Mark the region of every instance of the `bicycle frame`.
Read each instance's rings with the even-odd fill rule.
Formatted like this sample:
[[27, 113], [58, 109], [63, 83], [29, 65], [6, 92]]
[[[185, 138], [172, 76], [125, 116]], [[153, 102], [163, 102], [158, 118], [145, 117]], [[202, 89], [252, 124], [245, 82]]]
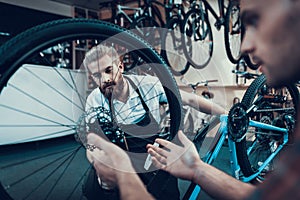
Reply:
[[120, 26], [123, 27], [124, 25], [124, 18], [122, 17], [125, 17], [128, 22], [132, 23], [133, 21], [125, 11], [124, 13], [124, 10], [133, 11], [136, 13], [133, 15], [137, 15], [136, 14], [141, 12], [142, 10], [141, 8], [137, 8], [125, 6], [123, 6], [119, 4], [117, 4], [116, 16], [121, 16], [121, 22]]
[[219, 16], [216, 12], [212, 7], [207, 0], [202, 0], [200, 1], [204, 3], [204, 5], [205, 9], [207, 14], [208, 14], [207, 10], [210, 11], [210, 12], [217, 21], [215, 24], [216, 27], [219, 31], [221, 27], [223, 25], [225, 21], [224, 16], [225, 12], [224, 5], [224, 0], [218, 0], [218, 2]]
[[[284, 128], [281, 128], [271, 125], [256, 121], [250, 120], [249, 122], [249, 126], [265, 129], [266, 130], [282, 132], [283, 134], [283, 143], [278, 146], [276, 150], [272, 153], [270, 155], [265, 161], [258, 169], [256, 173], [248, 177], [244, 177], [240, 175], [241, 170], [237, 160], [236, 147], [236, 143], [228, 136], [228, 143], [230, 155], [231, 171], [231, 175], [236, 178], [244, 182], [248, 182], [252, 180], [259, 175], [270, 162], [279, 152], [286, 144], [288, 141], [288, 129]], [[204, 158], [203, 161], [209, 164], [213, 163], [218, 155], [225, 140], [228, 135], [227, 127], [227, 123], [228, 115], [220, 115], [220, 126], [218, 130], [214, 139], [213, 144]], [[189, 198], [191, 200], [197, 199], [197, 197], [201, 190], [200, 186], [196, 185], [191, 194]], [[253, 146], [248, 149], [248, 153], [250, 152]]]
[[[163, 3], [159, 1], [155, 0], [146, 0], [145, 2], [144, 0], [145, 12], [151, 17], [157, 17], [161, 26], [162, 27], [166, 27], [164, 26], [168, 23], [166, 22], [171, 19], [172, 13], [172, 8], [173, 0], [164, 0], [164, 2]], [[155, 9], [153, 9], [154, 7], [152, 6], [158, 7], [156, 8], [160, 7], [163, 8], [165, 16], [165, 19], [162, 19], [162, 17], [160, 13], [157, 12], [160, 12]]]

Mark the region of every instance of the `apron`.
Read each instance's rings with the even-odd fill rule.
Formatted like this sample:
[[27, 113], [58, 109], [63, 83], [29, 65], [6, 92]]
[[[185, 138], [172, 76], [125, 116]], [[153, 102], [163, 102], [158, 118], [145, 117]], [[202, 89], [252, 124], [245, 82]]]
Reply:
[[[140, 121], [135, 124], [114, 124], [114, 126], [119, 127], [123, 133], [123, 135], [124, 136], [118, 137], [122, 139], [118, 142], [124, 144], [117, 144], [125, 150], [135, 153], [145, 153], [147, 152], [146, 145], [150, 143], [154, 144], [154, 141], [157, 137], [160, 130], [159, 124], [157, 122], [150, 111], [149, 108], [142, 97], [140, 90], [138, 88], [132, 80], [128, 78], [126, 78], [131, 85], [137, 93], [141, 102], [142, 106], [146, 113], [142, 116]], [[114, 106], [110, 104], [110, 107], [112, 119], [116, 118], [114, 110]], [[111, 101], [109, 101], [110, 103], [111, 104]]]
[[[154, 140], [158, 137], [159, 129], [160, 131], [159, 125], [153, 116], [144, 100], [141, 95], [140, 91], [131, 79], [126, 78], [133, 87], [137, 93], [141, 101], [145, 114], [142, 116], [140, 121], [135, 124], [117, 124], [115, 121], [114, 107], [109, 100], [110, 105], [111, 119], [112, 124], [109, 125], [113, 131], [110, 131], [105, 134], [108, 138], [111, 141], [123, 149], [135, 153], [147, 153], [146, 145], [150, 143], [154, 144]], [[174, 199], [179, 199], [179, 192], [177, 179], [166, 172], [161, 170], [151, 171], [152, 172], [140, 173], [138, 174], [141, 179], [146, 186], [148, 191], [157, 199], [165, 200]], [[119, 193], [118, 189], [114, 189], [110, 191], [105, 190], [99, 186], [94, 168], [92, 168], [88, 176], [85, 184], [83, 188], [84, 193], [86, 197], [90, 200], [97, 199], [108, 199], [119, 200]], [[145, 159], [141, 162], [145, 162], [147, 154], [145, 154]]]

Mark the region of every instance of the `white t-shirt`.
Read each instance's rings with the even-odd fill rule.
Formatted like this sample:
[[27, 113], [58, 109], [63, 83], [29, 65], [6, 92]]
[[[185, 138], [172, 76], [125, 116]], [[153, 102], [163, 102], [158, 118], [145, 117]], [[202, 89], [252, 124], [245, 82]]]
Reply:
[[[160, 107], [159, 103], [167, 103], [167, 99], [162, 86], [158, 78], [153, 76], [145, 75], [124, 75], [125, 79], [127, 78], [133, 81], [138, 88], [144, 101], [148, 107], [151, 113], [155, 119], [157, 123], [160, 123], [160, 113], [159, 109]], [[114, 112], [118, 123], [125, 124], [135, 124], [140, 121], [142, 116], [145, 114], [145, 110], [142, 105], [140, 98], [138, 94], [128, 80], [127, 80], [129, 87], [129, 96], [126, 102], [124, 103], [118, 100], [113, 99]], [[88, 112], [91, 108], [95, 108], [101, 106], [108, 110], [110, 110], [108, 99], [104, 97], [99, 88], [95, 88], [87, 98], [86, 105], [86, 111]]]

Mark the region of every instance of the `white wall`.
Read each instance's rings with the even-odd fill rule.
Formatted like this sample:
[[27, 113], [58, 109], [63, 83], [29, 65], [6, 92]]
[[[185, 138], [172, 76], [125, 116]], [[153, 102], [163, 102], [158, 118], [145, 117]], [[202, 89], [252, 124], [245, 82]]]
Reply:
[[45, 66], [32, 65], [26, 64], [21, 67], [10, 79], [7, 87], [3, 89], [0, 98], [0, 111], [1, 115], [0, 126], [0, 145], [19, 143], [63, 136], [75, 133], [75, 127], [81, 115], [84, 111], [87, 87], [87, 77], [85, 73], [81, 71], [77, 71], [60, 68], [56, 68]]
[[[235, 65], [231, 63], [227, 57], [225, 49], [224, 38], [224, 26], [218, 31], [214, 25], [216, 21], [214, 17], [209, 12], [209, 18], [211, 26], [213, 33], [214, 44], [213, 53], [210, 63], [206, 67], [202, 69], [194, 69], [192, 66], [185, 75], [185, 78], [194, 83], [198, 81], [202, 81], [212, 79], [218, 79], [218, 83], [211, 85], [223, 85], [221, 86], [230, 85], [235, 85], [235, 75], [231, 71]], [[218, 14], [218, 10], [217, 1], [213, 0], [209, 0], [210, 3]], [[177, 83], [180, 84], [180, 82]]]
[[[232, 100], [235, 96], [240, 97], [244, 94], [245, 87], [236, 87], [235, 76], [231, 71], [235, 69], [235, 65], [230, 62], [228, 58], [225, 50], [224, 31], [224, 26], [218, 31], [214, 25], [216, 21], [210, 12], [209, 15], [209, 19], [211, 24], [211, 28], [213, 33], [213, 38], [214, 42], [213, 53], [210, 63], [206, 67], [202, 69], [197, 69], [190, 67], [188, 71], [183, 77], [189, 82], [194, 84], [199, 81], [212, 80], [218, 79], [218, 82], [208, 84], [213, 87], [207, 88], [200, 88], [197, 93], [201, 94], [201, 90], [205, 89], [209, 90], [215, 94], [213, 101], [223, 106], [228, 109], [232, 106]], [[208, 0], [216, 12], [218, 13], [218, 6], [216, 0]], [[177, 81], [178, 85], [187, 86], [180, 81], [180, 77], [174, 77]]]

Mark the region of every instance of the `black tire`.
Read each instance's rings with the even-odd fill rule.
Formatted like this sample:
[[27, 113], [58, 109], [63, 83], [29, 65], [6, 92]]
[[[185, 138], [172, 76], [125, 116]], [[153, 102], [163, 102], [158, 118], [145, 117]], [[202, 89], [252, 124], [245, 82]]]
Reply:
[[[255, 128], [253, 137], [249, 138], [251, 133], [247, 133], [246, 137], [240, 142], [237, 142], [236, 145], [238, 162], [240, 166], [244, 176], [248, 177], [256, 173], [258, 168], [265, 160], [274, 150], [282, 141], [282, 135], [276, 136], [276, 132], [265, 132], [265, 134], [262, 134], [264, 130], [262, 129]], [[289, 143], [292, 139], [292, 134], [294, 126], [287, 127], [282, 119], [286, 115], [290, 116], [294, 121], [296, 118], [296, 112], [298, 107], [299, 99], [299, 93], [297, 87], [294, 85], [289, 85], [284, 87], [288, 92], [288, 94], [292, 100], [287, 100], [280, 104], [279, 103], [275, 104], [280, 108], [284, 108], [282, 107], [286, 105], [285, 109], [270, 112], [271, 111], [263, 111], [263, 109], [272, 109], [268, 103], [273, 101], [267, 98], [262, 100], [261, 106], [254, 113], [250, 113], [249, 117], [255, 120], [281, 127], [289, 129]], [[260, 94], [262, 94], [262, 90], [266, 91], [266, 77], [262, 75], [255, 79], [252, 83], [247, 90], [242, 100], [242, 104], [243, 104], [248, 108], [250, 107]], [[274, 164], [274, 161], [271, 161], [262, 172], [252, 181], [263, 181], [266, 174], [276, 169], [276, 164]], [[252, 144], [253, 145], [251, 151], [247, 152]], [[273, 159], [278, 159], [280, 157], [280, 153], [275, 158]], [[253, 128], [249, 127], [248, 130], [252, 130], [253, 133]], [[269, 88], [268, 91], [272, 91]]]
[[[183, 54], [183, 50], [181, 27], [181, 20], [177, 18], [173, 18], [169, 21], [168, 21], [166, 29], [164, 31], [162, 38], [162, 43], [161, 54], [164, 59], [169, 66], [172, 72], [175, 76], [180, 76], [185, 74], [188, 70], [190, 65], [189, 64]], [[178, 61], [179, 56], [181, 59]]]
[[185, 16], [182, 28], [183, 38], [182, 36], [183, 42], [183, 47], [184, 53], [188, 61], [193, 67], [197, 69], [201, 69], [205, 67], [209, 63], [212, 56], [213, 50], [213, 36], [209, 20], [207, 14], [201, 9], [191, 9]]
[[241, 56], [241, 51], [240, 46], [241, 48], [242, 35], [241, 24], [239, 3], [235, 1], [230, 1], [229, 5], [227, 9], [225, 21], [224, 35], [225, 43], [225, 47], [227, 55], [230, 61], [235, 64], [238, 63], [239, 60]]
[[[78, 121], [84, 122], [76, 117], [67, 123], [59, 118], [58, 123], [46, 113], [43, 109], [54, 111], [61, 116], [66, 116], [64, 111], [68, 105], [71, 114], [77, 116], [74, 110], [75, 104], [72, 100], [76, 99], [83, 104], [78, 107], [79, 117], [84, 111], [84, 99], [80, 95], [78, 85], [71, 74], [78, 73], [78, 69], [73, 70], [67, 69], [59, 69], [42, 66], [31, 66], [38, 70], [46, 70], [42, 77], [37, 75], [27, 66], [22, 66], [33, 56], [39, 55], [42, 50], [63, 41], [69, 41], [79, 39], [95, 39], [121, 45], [136, 52], [143, 60], [151, 66], [151, 70], [157, 77], [164, 88], [171, 112], [169, 139], [173, 138], [179, 129], [181, 118], [181, 100], [176, 83], [168, 67], [163, 60], [153, 48], [133, 33], [112, 24], [98, 20], [82, 19], [67, 19], [49, 22], [32, 28], [11, 39], [0, 47], [1, 58], [0, 63], [0, 89], [1, 93], [0, 110], [8, 110], [14, 113], [16, 125], [7, 124], [3, 117], [0, 122], [0, 134], [12, 136], [14, 127], [20, 126], [23, 131], [28, 130], [33, 133], [39, 126], [30, 120], [37, 118], [42, 122], [46, 121], [55, 123], [62, 131], [57, 130], [52, 132], [48, 132], [50, 136], [56, 136], [46, 140], [44, 136], [34, 137], [6, 143], [2, 138], [0, 143], [1, 169], [1, 193], [9, 194], [14, 199], [23, 199], [27, 196], [32, 199], [82, 199], [81, 184], [91, 166], [86, 159], [84, 146], [74, 138], [78, 132]], [[30, 90], [36, 90], [45, 94], [51, 91], [64, 99], [68, 97], [71, 102], [67, 105], [67, 101], [51, 96], [57, 102], [52, 105], [47, 105], [47, 99], [40, 99], [32, 95]], [[22, 105], [26, 104], [30, 109], [6, 105], [8, 92], [12, 87], [18, 92], [19, 96], [14, 96]], [[50, 76], [52, 72], [64, 82], [66, 87], [74, 91], [70, 92], [63, 88], [55, 88], [56, 83], [46, 82], [46, 78]], [[24, 67], [30, 76], [22, 77], [21, 83], [14, 83], [14, 79]], [[34, 101], [42, 106], [33, 108], [26, 100]], [[64, 136], [54, 135], [59, 132], [63, 132], [66, 128], [69, 132]], [[20, 116], [24, 116], [30, 119], [26, 125]], [[42, 130], [47, 131], [49, 127], [42, 124]], [[32, 79], [39, 81], [39, 85], [31, 83]], [[22, 86], [29, 87], [28, 91], [23, 91]], [[86, 75], [82, 75], [83, 80], [87, 82]], [[54, 107], [60, 105], [64, 106], [61, 108]], [[46, 166], [52, 167], [46, 170]]]
[[256, 63], [251, 62], [251, 60], [249, 56], [250, 55], [244, 55], [243, 58], [246, 63], [247, 67], [248, 67], [253, 70], [257, 70], [259, 66], [259, 64], [254, 64]]
[[[123, 55], [122, 58], [125, 70], [125, 71], [129, 71], [130, 70], [136, 66], [140, 64], [141, 64], [141, 60], [140, 60], [138, 55], [137, 55], [133, 52], [128, 52], [130, 53], [124, 52], [120, 53]], [[130, 29], [132, 25], [123, 14], [118, 14], [120, 15], [117, 15], [113, 21], [114, 21], [114, 25], [115, 24], [129, 30]], [[123, 23], [123, 26], [120, 25]]]
[[[157, 50], [160, 49], [161, 43], [161, 34], [159, 31], [159, 27], [160, 27], [158, 22], [148, 16], [141, 16], [137, 18], [130, 24], [130, 29], [136, 34], [142, 38], [146, 41], [154, 48]], [[129, 52], [127, 56], [127, 58], [128, 56], [130, 61], [125, 67], [127, 71], [134, 68], [135, 66], [140, 65], [143, 63], [143, 62], [136, 53], [137, 52]]]

